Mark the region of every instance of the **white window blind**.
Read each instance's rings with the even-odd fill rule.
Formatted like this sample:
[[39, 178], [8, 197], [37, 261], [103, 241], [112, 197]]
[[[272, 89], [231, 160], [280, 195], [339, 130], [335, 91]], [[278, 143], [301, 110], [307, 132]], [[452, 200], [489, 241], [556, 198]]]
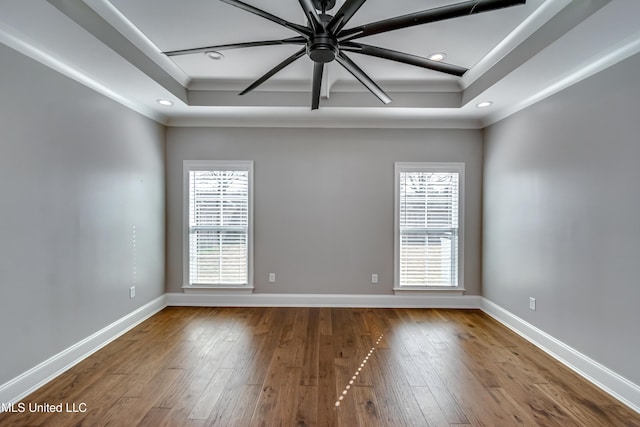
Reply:
[[250, 178], [248, 170], [238, 170], [213, 169], [209, 170], [190, 170], [188, 175], [189, 233], [189, 285], [247, 285], [249, 278], [249, 238], [250, 222], [249, 202]]
[[399, 213], [399, 287], [423, 287], [427, 286], [448, 287], [458, 287], [458, 266], [459, 208], [459, 185], [460, 173], [426, 169], [399, 171]]

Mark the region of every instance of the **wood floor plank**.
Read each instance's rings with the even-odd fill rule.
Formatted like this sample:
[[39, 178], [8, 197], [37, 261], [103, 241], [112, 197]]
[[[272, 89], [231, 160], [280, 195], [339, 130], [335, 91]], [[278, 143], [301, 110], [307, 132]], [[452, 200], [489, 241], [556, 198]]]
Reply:
[[450, 424], [460, 424], [464, 425], [470, 422], [464, 410], [456, 399], [451, 390], [443, 379], [439, 377], [437, 371], [429, 364], [431, 363], [426, 361], [419, 365], [418, 369], [420, 373], [425, 379], [426, 384], [433, 393], [437, 403], [440, 409]]
[[251, 350], [244, 350], [234, 349], [230, 351], [222, 366], [227, 367], [230, 360], [235, 360], [237, 364], [230, 363], [244, 379], [246, 384], [257, 385], [261, 385], [266, 377], [270, 361], [276, 348], [278, 343], [274, 337], [266, 335], [267, 336], [258, 336], [251, 340], [250, 345]]
[[190, 369], [185, 371], [185, 375], [180, 379], [170, 386], [159, 392], [160, 396], [157, 401], [155, 406], [160, 407], [171, 408], [171, 412], [163, 425], [171, 426], [180, 424], [183, 420], [188, 420], [195, 406], [211, 382], [214, 374], [220, 366], [220, 360], [224, 351], [225, 346], [230, 347], [233, 343], [221, 342], [219, 348], [223, 349], [214, 352], [212, 347], [210, 352], [206, 354], [200, 359], [200, 363], [196, 364]]
[[33, 397], [37, 396], [40, 400], [48, 402], [54, 402], [61, 401], [79, 388], [87, 385], [80, 376], [80, 375], [69, 370], [56, 378], [56, 380], [45, 385], [32, 395]]
[[293, 308], [288, 310], [283, 310], [284, 315], [281, 318], [278, 324], [279, 326], [278, 330], [279, 330], [278, 346], [282, 348], [287, 346], [289, 342], [293, 339], [295, 322], [301, 308]]
[[306, 345], [308, 332], [309, 310], [308, 308], [298, 308], [295, 312], [295, 317], [292, 324], [291, 335], [286, 342], [286, 344], [282, 341], [280, 345], [287, 349], [290, 357], [289, 366], [302, 368], [304, 364]]
[[[332, 331], [326, 323], [330, 317], [327, 309], [320, 309], [320, 321], [319, 352], [318, 361], [318, 401], [317, 406], [318, 410], [317, 423], [318, 426], [327, 427], [337, 425], [337, 413], [335, 403], [339, 393], [334, 366], [334, 359], [333, 339], [332, 335], [323, 333]], [[323, 328], [323, 320], [325, 324]]]
[[[100, 388], [93, 388], [97, 392], [92, 392], [92, 388], [89, 386], [78, 389], [71, 389], [68, 394], [64, 395], [60, 393], [61, 398], [58, 400], [50, 400], [36, 392], [27, 399], [23, 400], [28, 406], [32, 403], [51, 403], [56, 404], [59, 402], [83, 403], [87, 405], [87, 409], [92, 413], [100, 411], [112, 404], [124, 393], [127, 388], [122, 385], [126, 384], [127, 377], [119, 375], [111, 375], [107, 374], [101, 378], [100, 384]], [[28, 408], [24, 413], [16, 414], [0, 414], [0, 425], [5, 426], [34, 426], [49, 425], [59, 422], [78, 423], [91, 414], [87, 412], [78, 414], [60, 414], [36, 412], [31, 412]]]
[[301, 368], [292, 368], [279, 361], [287, 358], [282, 355], [275, 356], [266, 379], [263, 385], [262, 390], [256, 404], [250, 424], [252, 426], [291, 425], [290, 424], [293, 417], [292, 413], [294, 408], [291, 404], [295, 387], [301, 377]]
[[356, 338], [353, 328], [349, 321], [349, 310], [341, 308], [332, 310], [332, 317], [331, 319], [332, 325], [339, 325], [339, 327], [334, 328], [332, 336], [334, 340], [334, 350], [336, 358], [344, 358], [348, 359], [354, 357], [357, 350], [360, 350], [355, 347]]
[[639, 420], [629, 416], [629, 409], [621, 405], [606, 405], [601, 407], [605, 412], [608, 421], [610, 426], [617, 427], [640, 427], [640, 420]]
[[319, 320], [319, 309], [311, 309], [308, 314], [307, 330], [303, 332], [304, 338], [302, 345], [303, 346], [302, 375], [301, 385], [310, 386], [318, 386], [319, 352], [320, 329]]
[[[437, 402], [429, 387], [411, 387], [411, 390], [422, 412], [426, 422], [426, 425], [430, 427], [447, 426], [449, 423]], [[462, 425], [461, 423], [456, 425]]]
[[233, 372], [231, 369], [218, 369], [215, 372], [207, 386], [196, 403], [188, 417], [191, 420], [207, 420], [223, 391]]
[[357, 426], [493, 426], [528, 425], [568, 427], [640, 426], [640, 416], [485, 314], [477, 310], [320, 308], [169, 307], [142, 323], [21, 401], [25, 403], [50, 403], [86, 404], [86, 412], [0, 413], [0, 426], [141, 426], [173, 427], [320, 426], [324, 427]]
[[525, 408], [534, 419], [538, 425], [555, 426], [575, 426], [576, 424], [570, 416], [554, 401], [538, 391], [535, 383], [526, 382], [519, 379], [521, 375], [504, 364], [496, 364], [500, 369], [498, 372], [498, 381], [502, 387], [511, 397], [517, 401], [521, 408]]
[[362, 426], [388, 426], [380, 412], [380, 405], [377, 400], [374, 387], [355, 386], [352, 391], [352, 396], [356, 409], [355, 413], [357, 417], [357, 425]]
[[374, 380], [373, 383], [378, 402], [383, 405], [388, 416], [383, 417], [394, 425], [411, 426], [423, 426], [427, 423], [409, 385], [404, 376], [398, 361], [399, 357], [395, 355], [392, 349], [378, 349], [374, 354], [368, 368], [374, 375], [378, 374], [377, 380]]
[[417, 314], [417, 310], [395, 310], [402, 323], [402, 328], [394, 328], [394, 335], [400, 340], [410, 356], [415, 356], [436, 355], [436, 349], [432, 344], [426, 334], [427, 330], [424, 322], [421, 322], [420, 318]]
[[416, 375], [414, 358], [422, 358], [429, 354], [430, 347], [425, 350], [424, 347], [430, 345], [423, 339], [421, 340], [416, 330], [417, 326], [411, 322], [405, 322], [407, 316], [399, 315], [402, 322], [402, 327], [395, 328], [392, 335], [393, 343], [392, 343], [395, 353], [399, 356], [398, 361], [406, 379], [410, 387], [424, 387], [427, 385], [422, 375]]
[[412, 358], [412, 365], [414, 368], [413, 375], [421, 377], [424, 384], [432, 390], [435, 398], [445, 417], [450, 424], [468, 424], [469, 420], [451, 392], [444, 379], [438, 375], [432, 363], [430, 358], [419, 356]]
[[610, 417], [604, 409], [596, 403], [588, 400], [583, 400], [578, 396], [571, 394], [564, 393], [560, 388], [553, 384], [535, 384], [534, 387], [540, 390], [558, 405], [579, 425], [596, 425], [603, 420], [609, 420], [611, 425], [615, 425], [614, 421], [615, 417]]
[[[109, 392], [100, 396], [96, 396], [95, 403], [92, 404], [100, 405], [99, 409], [90, 409], [89, 402], [86, 403], [89, 409], [86, 414], [85, 425], [112, 425], [117, 426], [128, 425], [135, 425], [139, 424], [153, 407], [158, 397], [153, 391], [169, 385], [177, 379], [182, 374], [181, 370], [166, 369], [158, 373], [152, 378], [147, 378], [145, 388], [142, 393], [141, 397], [124, 397], [125, 391], [131, 384], [132, 377], [121, 376], [126, 379], [124, 385], [120, 385], [121, 390], [117, 391], [112, 398], [108, 398]], [[62, 417], [55, 420], [62, 425], [73, 425]], [[122, 396], [113, 401], [117, 394], [121, 394]], [[104, 393], [106, 390], [96, 390]], [[104, 403], [99, 399], [105, 399]]]
[[488, 387], [487, 390], [493, 399], [496, 406], [499, 407], [502, 413], [509, 417], [513, 425], [536, 425], [537, 422], [533, 414], [529, 412], [527, 407], [514, 399], [512, 395], [503, 388], [499, 387]]
[[340, 405], [333, 408], [335, 411], [336, 416], [334, 425], [344, 427], [359, 425], [358, 422], [357, 407], [357, 403], [353, 396], [353, 392], [350, 390], [345, 390], [346, 385], [341, 382], [338, 385], [338, 389], [335, 391], [334, 400], [340, 403]]
[[332, 309], [324, 307], [319, 309], [319, 326], [321, 335], [330, 336], [332, 335]]
[[162, 408], [154, 407], [147, 412], [145, 416], [138, 425], [141, 427], [156, 427], [162, 424], [168, 416], [170, 412], [170, 408]]
[[[229, 390], [227, 386], [223, 395], [214, 409], [206, 423], [207, 426], [238, 427], [245, 427], [250, 425], [255, 406], [261, 392], [261, 387], [257, 385], [235, 385], [235, 388]], [[227, 400], [226, 404], [220, 405], [222, 399]]]
[[[520, 410], [513, 415], [519, 419], [531, 419], [538, 425], [561, 426], [577, 425], [565, 410], [554, 401], [535, 389], [535, 384], [548, 382], [542, 376], [536, 375], [530, 364], [521, 358], [518, 352], [518, 344], [517, 340], [510, 342], [512, 345], [503, 349], [490, 342], [495, 338], [482, 332], [478, 333], [475, 329], [481, 329], [482, 322], [478, 317], [478, 313], [464, 313], [454, 313], [451, 318], [458, 318], [460, 327], [475, 325], [473, 334], [481, 335], [483, 339], [468, 339], [474, 335], [458, 335], [458, 347], [462, 350], [460, 360], [473, 374], [494, 396], [504, 393], [505, 399], [511, 401], [511, 406], [517, 406]], [[474, 323], [470, 323], [461, 316], [473, 319]]]
[[272, 331], [272, 326], [275, 324], [279, 324], [279, 320], [276, 319], [279, 314], [284, 312], [281, 308], [277, 308], [269, 307], [261, 310], [261, 314], [258, 319], [257, 323], [254, 327], [254, 335], [262, 335], [267, 334]]
[[364, 320], [366, 324], [367, 329], [372, 337], [376, 339], [380, 336], [390, 331], [385, 320], [385, 311], [389, 311], [392, 309], [364, 309]]
[[[294, 415], [291, 426], [306, 427], [316, 426], [318, 423], [318, 385], [305, 385], [301, 384], [296, 387], [294, 391]], [[304, 371], [302, 374], [304, 378]]]
[[438, 310], [432, 309], [418, 310], [420, 309], [409, 309], [408, 313], [420, 327], [421, 333], [426, 336], [433, 351], [429, 351], [430, 356], [437, 357], [445, 356], [449, 349], [449, 344], [450, 338], [455, 332], [451, 324]]
[[479, 383], [461, 363], [443, 358], [431, 359], [438, 376], [444, 379], [445, 383], [458, 404], [463, 410], [465, 415], [472, 425], [514, 425], [515, 417], [513, 416], [514, 408], [508, 407], [501, 407], [495, 404], [488, 390]]
[[576, 374], [563, 365], [558, 363], [545, 353], [531, 347], [528, 351], [521, 351], [522, 358], [534, 364], [533, 365], [547, 381], [545, 382], [556, 384], [556, 386], [562, 389], [564, 394], [576, 396], [583, 402], [588, 405], [615, 405], [619, 403], [611, 396], [601, 391], [594, 385], [586, 381], [576, 381]]

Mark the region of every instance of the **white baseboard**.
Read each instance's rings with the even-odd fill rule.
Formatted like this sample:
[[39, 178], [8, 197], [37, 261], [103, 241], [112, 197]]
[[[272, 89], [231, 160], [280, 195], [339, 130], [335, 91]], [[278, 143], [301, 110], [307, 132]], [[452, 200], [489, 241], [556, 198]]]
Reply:
[[43, 362], [4, 384], [0, 385], [0, 402], [7, 404], [16, 403], [28, 395], [98, 350], [125, 333], [137, 325], [166, 307], [166, 296], [162, 295], [97, 332]]
[[550, 335], [532, 325], [501, 307], [485, 298], [480, 297], [480, 309], [521, 336], [580, 375], [640, 414], [640, 386], [630, 381]]
[[403, 296], [395, 295], [364, 295], [342, 294], [196, 294], [167, 293], [167, 306], [204, 306], [208, 307], [223, 306], [254, 307], [335, 307], [408, 308], [441, 308], [474, 309], [480, 308], [480, 296], [412, 295]]

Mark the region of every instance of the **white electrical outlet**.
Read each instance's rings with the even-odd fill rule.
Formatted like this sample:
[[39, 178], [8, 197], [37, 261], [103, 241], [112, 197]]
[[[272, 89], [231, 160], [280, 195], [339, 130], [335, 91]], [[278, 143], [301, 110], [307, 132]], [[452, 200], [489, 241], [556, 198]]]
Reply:
[[130, 289], [130, 297], [131, 299], [135, 297], [136, 293], [136, 288], [135, 286], [131, 286]]
[[378, 274], [373, 273], [371, 276], [371, 283], [373, 284], [377, 284], [378, 282]]
[[536, 299], [532, 297], [530, 297], [529, 300], [529, 308], [534, 311], [536, 310]]
[[275, 283], [276, 281], [275, 273], [269, 273], [268, 280], [269, 283]]

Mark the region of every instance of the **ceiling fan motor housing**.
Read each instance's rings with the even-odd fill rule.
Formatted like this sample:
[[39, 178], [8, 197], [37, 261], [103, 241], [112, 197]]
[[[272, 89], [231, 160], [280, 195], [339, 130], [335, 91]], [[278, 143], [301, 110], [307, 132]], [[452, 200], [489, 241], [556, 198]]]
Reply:
[[335, 0], [312, 0], [313, 4], [316, 9], [321, 11], [324, 10], [328, 10], [332, 9], [335, 5]]
[[[333, 61], [339, 52], [339, 47], [338, 42], [335, 36], [326, 31], [322, 33], [313, 35], [307, 43], [307, 54], [315, 63], [328, 63]], [[333, 16], [325, 14], [320, 14], [319, 16], [324, 26], [327, 26], [333, 17]]]

